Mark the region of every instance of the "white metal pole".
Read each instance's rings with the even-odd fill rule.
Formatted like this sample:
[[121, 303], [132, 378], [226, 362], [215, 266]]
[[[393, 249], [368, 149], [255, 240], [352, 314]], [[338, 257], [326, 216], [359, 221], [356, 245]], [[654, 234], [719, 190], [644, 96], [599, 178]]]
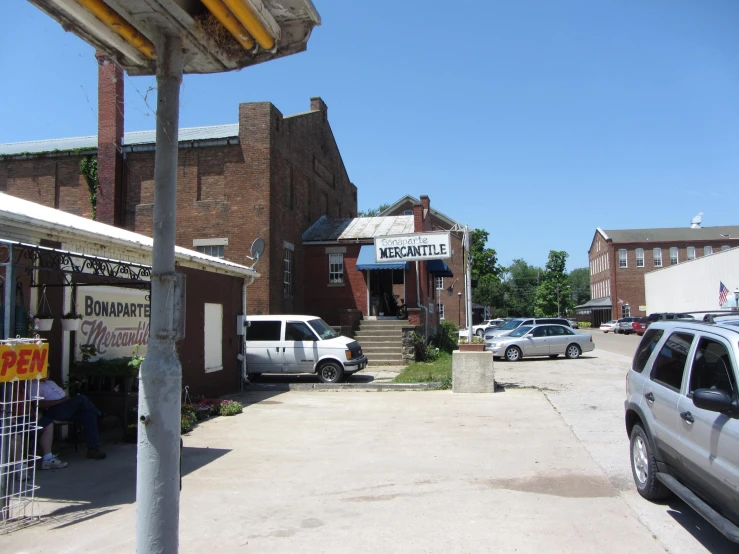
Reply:
[[180, 410], [182, 373], [175, 346], [174, 320], [176, 196], [178, 147], [179, 96], [183, 70], [182, 37], [162, 34], [156, 42], [157, 60], [156, 74], [158, 95], [157, 99], [155, 177], [150, 333], [147, 354], [140, 371], [136, 502], [137, 511], [136, 546], [138, 554], [176, 553], [178, 549], [180, 467]]

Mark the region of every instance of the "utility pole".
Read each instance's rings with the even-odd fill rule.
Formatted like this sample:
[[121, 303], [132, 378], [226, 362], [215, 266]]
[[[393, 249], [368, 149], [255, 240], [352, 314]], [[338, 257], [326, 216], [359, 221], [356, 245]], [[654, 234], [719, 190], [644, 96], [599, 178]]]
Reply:
[[140, 369], [138, 414], [140, 418], [138, 434], [136, 503], [136, 548], [139, 553], [174, 553], [178, 551], [179, 519], [181, 396], [182, 370], [176, 353], [174, 324], [176, 191], [177, 185], [179, 98], [183, 69], [182, 38], [174, 34], [160, 33], [155, 42], [158, 56], [156, 67], [157, 93], [154, 211], [151, 294], [150, 338], [146, 357]]
[[557, 317], [561, 317], [560, 308], [560, 285], [558, 284], [556, 285], [557, 301]]
[[471, 288], [471, 261], [472, 263], [470, 248], [471, 241], [470, 238], [470, 234], [468, 225], [465, 225], [464, 238], [467, 259], [465, 280], [466, 282], [465, 288], [466, 294], [466, 322], [468, 333], [468, 343], [471, 344], [473, 335], [472, 330], [472, 302], [471, 297], [472, 293]]

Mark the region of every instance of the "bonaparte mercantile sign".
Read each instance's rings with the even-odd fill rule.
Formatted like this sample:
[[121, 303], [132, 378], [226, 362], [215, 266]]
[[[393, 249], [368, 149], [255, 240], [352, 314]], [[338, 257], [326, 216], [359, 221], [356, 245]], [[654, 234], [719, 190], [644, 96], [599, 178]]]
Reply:
[[423, 261], [451, 258], [450, 237], [450, 232], [433, 232], [431, 233], [419, 233], [381, 237], [374, 238], [375, 258], [376, 263], [399, 261]]

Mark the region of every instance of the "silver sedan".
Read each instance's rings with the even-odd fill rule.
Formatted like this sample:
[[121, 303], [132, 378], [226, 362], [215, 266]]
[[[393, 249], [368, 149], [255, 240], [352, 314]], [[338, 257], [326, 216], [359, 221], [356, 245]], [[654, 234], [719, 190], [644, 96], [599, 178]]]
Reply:
[[494, 357], [503, 357], [509, 361], [517, 361], [526, 356], [547, 356], [554, 358], [563, 353], [569, 359], [576, 359], [584, 352], [589, 352], [595, 349], [592, 335], [574, 331], [564, 325], [545, 324], [541, 325], [525, 325], [520, 327], [507, 336], [488, 339], [485, 343], [485, 350], [492, 352]]

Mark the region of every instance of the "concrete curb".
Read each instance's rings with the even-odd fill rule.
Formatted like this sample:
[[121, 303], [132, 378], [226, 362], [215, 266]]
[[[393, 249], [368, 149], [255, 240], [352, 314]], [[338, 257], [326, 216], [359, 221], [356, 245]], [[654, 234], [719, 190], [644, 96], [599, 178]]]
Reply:
[[393, 391], [424, 391], [435, 390], [439, 387], [439, 382], [431, 382], [427, 383], [339, 383], [335, 384], [323, 383], [279, 383], [275, 384], [257, 383], [250, 384], [244, 388], [244, 393], [253, 392], [276, 391], [344, 391], [351, 390], [372, 392]]

